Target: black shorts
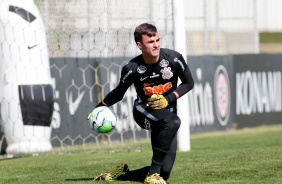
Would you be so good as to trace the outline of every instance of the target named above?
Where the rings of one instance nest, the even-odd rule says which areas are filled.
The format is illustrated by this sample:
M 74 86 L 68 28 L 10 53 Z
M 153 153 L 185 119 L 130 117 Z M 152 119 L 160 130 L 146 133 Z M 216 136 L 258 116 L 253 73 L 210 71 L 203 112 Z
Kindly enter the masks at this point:
M 137 99 L 134 101 L 133 114 L 134 119 L 139 126 L 144 129 L 149 130 L 160 130 L 162 126 L 164 126 L 161 122 L 164 117 L 173 116 L 177 116 L 176 113 L 176 108 L 172 108 L 155 110 L 143 103 L 139 103 Z

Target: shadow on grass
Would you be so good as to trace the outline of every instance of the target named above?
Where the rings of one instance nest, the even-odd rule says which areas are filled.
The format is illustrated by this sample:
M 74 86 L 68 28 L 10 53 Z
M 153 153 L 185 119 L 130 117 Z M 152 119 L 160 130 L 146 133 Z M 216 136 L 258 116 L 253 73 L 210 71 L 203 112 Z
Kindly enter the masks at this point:
M 80 181 L 89 181 L 94 179 L 92 178 L 77 178 L 75 179 L 65 179 L 65 181 L 71 181 L 69 182 Z

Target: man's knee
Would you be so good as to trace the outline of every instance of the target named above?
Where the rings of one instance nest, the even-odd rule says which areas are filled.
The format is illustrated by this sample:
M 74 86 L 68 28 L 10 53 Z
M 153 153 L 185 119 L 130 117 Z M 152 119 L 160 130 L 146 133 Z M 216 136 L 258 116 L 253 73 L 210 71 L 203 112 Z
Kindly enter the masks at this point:
M 179 128 L 181 124 L 181 121 L 179 117 L 177 116 L 173 116 L 171 117 L 166 120 L 169 126 L 169 129 L 174 132 L 178 132 L 177 131 Z

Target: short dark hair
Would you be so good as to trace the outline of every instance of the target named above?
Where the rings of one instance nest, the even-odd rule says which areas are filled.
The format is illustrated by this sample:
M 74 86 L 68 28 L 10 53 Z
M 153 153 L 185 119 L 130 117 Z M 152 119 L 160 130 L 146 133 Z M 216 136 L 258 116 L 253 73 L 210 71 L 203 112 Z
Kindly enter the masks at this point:
M 157 32 L 157 28 L 153 25 L 148 23 L 143 23 L 136 27 L 136 28 L 134 32 L 134 38 L 136 43 L 138 42 L 142 42 L 142 35 L 146 35 L 150 37 L 155 36 Z

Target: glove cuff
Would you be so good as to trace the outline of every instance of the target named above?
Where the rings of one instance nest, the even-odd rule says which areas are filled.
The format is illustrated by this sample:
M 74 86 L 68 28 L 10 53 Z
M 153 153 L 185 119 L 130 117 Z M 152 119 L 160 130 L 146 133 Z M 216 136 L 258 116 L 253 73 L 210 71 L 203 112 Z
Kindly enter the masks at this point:
M 101 102 L 97 104 L 95 108 L 102 106 L 107 106 L 103 104 L 102 101 Z
M 176 95 L 173 93 L 173 92 L 169 94 L 164 97 L 167 99 L 167 100 L 169 104 L 177 99 Z

